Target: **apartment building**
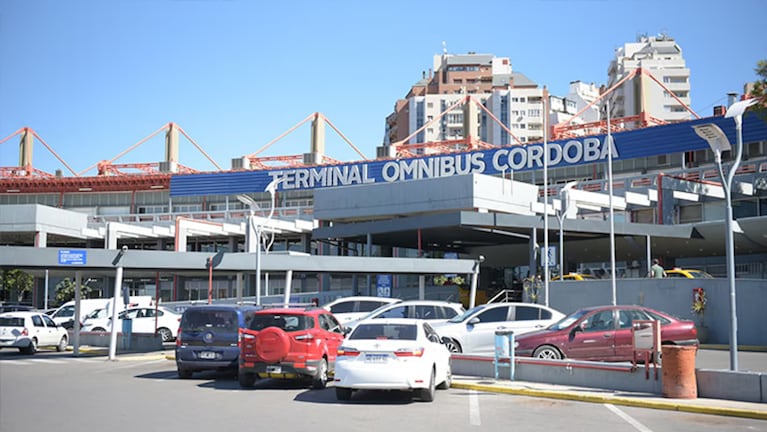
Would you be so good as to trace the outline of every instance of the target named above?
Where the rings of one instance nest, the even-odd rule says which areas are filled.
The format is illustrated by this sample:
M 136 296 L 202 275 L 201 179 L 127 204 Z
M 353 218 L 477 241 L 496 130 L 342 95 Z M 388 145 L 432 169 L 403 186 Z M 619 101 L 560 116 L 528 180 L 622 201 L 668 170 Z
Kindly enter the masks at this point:
M 627 43 L 615 50 L 615 57 L 611 62 L 608 69 L 608 81 L 607 88 L 611 88 L 629 75 L 634 73 L 638 67 L 650 73 L 652 77 L 645 74 L 637 74 L 624 82 L 609 95 L 612 117 L 625 117 L 644 113 L 661 120 L 671 122 L 691 119 L 692 116 L 688 109 L 691 103 L 690 92 L 690 71 L 685 62 L 680 45 L 672 38 L 664 34 L 654 36 L 639 36 L 636 42 Z M 654 83 L 653 77 L 659 81 Z

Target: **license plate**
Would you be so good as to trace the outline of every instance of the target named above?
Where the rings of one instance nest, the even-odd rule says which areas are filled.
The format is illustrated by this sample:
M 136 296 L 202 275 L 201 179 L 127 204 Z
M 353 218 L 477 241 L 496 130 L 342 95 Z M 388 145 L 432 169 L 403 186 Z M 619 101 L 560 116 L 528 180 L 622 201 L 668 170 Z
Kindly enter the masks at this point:
M 282 373 L 281 366 L 268 365 L 267 367 L 266 365 L 266 372 L 269 373 Z
M 384 354 L 367 354 L 365 358 L 365 362 L 370 363 L 386 363 L 388 358 L 388 356 Z
M 202 351 L 204 352 L 200 352 L 199 357 L 202 359 L 215 359 L 217 358 L 217 354 L 214 352 Z

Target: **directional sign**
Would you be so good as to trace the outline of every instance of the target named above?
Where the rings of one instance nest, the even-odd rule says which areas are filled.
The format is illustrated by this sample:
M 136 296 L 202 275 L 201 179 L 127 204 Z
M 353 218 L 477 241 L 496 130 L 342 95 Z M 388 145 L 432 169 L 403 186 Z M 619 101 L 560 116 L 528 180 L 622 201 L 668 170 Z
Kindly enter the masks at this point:
M 85 265 L 87 261 L 87 251 L 83 250 L 58 250 L 58 263 L 61 265 Z
M 376 283 L 377 289 L 377 297 L 391 297 L 391 293 L 392 275 L 377 275 L 377 279 Z
M 541 257 L 541 267 L 546 266 L 546 259 L 548 259 L 548 267 L 555 267 L 557 264 L 557 255 L 556 246 L 549 246 L 547 250 L 542 250 Z

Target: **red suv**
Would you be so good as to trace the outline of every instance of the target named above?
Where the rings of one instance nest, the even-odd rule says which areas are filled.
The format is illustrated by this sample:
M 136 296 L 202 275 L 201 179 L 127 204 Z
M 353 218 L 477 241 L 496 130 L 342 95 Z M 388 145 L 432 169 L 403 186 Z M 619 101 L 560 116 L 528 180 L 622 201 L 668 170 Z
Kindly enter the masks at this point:
M 240 330 L 239 382 L 241 387 L 252 387 L 257 378 L 309 379 L 314 389 L 324 389 L 328 380 L 328 376 L 334 369 L 338 348 L 344 339 L 343 328 L 333 315 L 325 309 L 313 307 L 304 309 L 290 308 L 276 308 L 266 309 L 256 312 L 248 328 Z

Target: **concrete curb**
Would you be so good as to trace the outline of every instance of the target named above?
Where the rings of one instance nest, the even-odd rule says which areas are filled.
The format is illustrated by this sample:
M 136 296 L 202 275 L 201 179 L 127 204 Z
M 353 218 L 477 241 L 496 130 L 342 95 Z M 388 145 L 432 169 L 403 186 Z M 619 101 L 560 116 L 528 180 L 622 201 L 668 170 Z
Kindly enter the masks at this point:
M 456 388 L 480 391 L 557 399 L 638 407 L 695 413 L 737 417 L 763 420 L 767 420 L 767 411 L 749 410 L 735 408 L 702 406 L 675 402 L 663 402 L 615 396 L 605 396 L 589 395 L 571 392 L 529 389 L 523 389 L 479 384 L 459 383 L 453 381 L 450 388 Z

